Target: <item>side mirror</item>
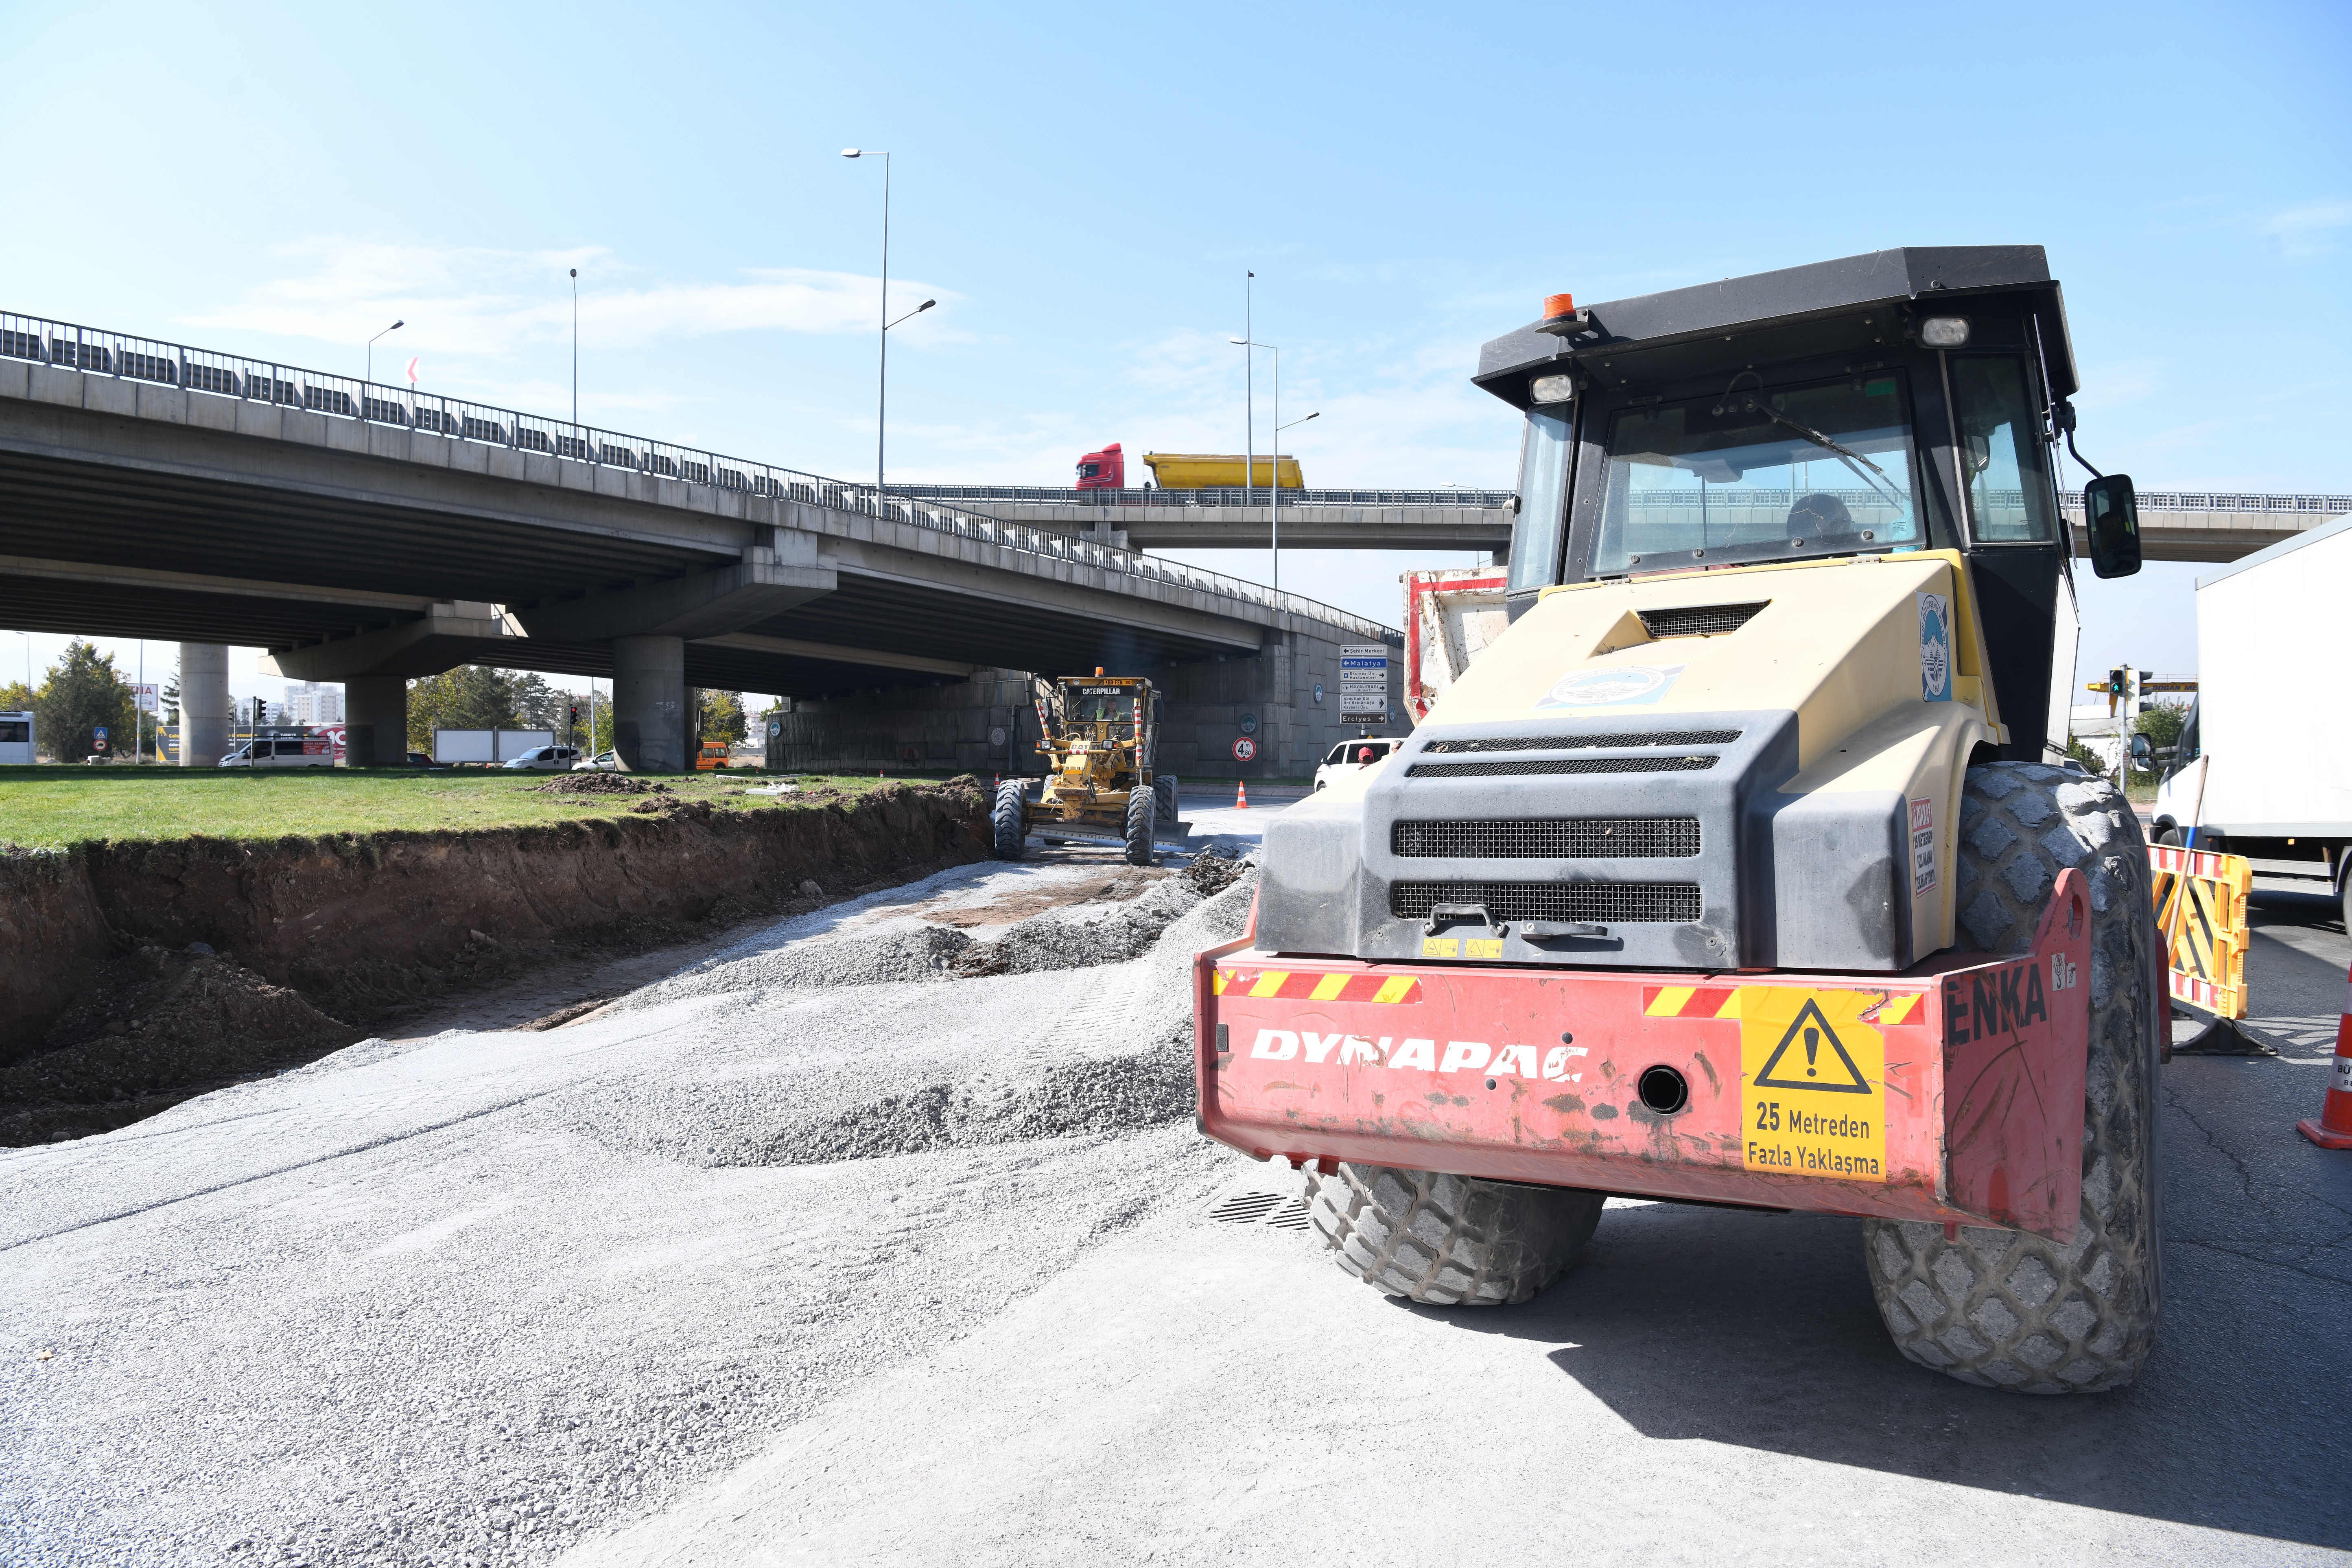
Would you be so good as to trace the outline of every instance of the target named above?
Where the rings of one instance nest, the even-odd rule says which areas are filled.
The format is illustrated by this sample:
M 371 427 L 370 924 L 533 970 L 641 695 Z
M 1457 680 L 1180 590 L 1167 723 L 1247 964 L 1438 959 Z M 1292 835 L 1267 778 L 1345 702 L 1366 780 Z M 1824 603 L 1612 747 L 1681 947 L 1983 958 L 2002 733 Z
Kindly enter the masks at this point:
M 2148 771 L 2153 762 L 2152 745 L 2146 733 L 2136 733 L 2130 738 L 2129 748 L 2133 766 L 2138 771 Z
M 2103 579 L 2137 574 L 2142 564 L 2141 542 L 2138 531 L 2136 498 L 2130 478 L 2121 475 L 2108 475 L 2093 479 L 2084 489 L 2086 531 L 2094 574 Z

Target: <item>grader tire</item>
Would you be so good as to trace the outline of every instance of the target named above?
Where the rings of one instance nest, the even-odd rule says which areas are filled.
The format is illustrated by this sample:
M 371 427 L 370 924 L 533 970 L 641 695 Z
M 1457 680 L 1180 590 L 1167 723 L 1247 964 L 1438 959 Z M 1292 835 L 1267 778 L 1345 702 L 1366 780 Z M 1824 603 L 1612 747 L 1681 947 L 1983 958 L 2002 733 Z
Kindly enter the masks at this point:
M 1017 860 L 1023 858 L 1025 833 L 1025 788 L 1019 780 L 1006 780 L 999 785 L 992 813 L 992 847 L 997 858 Z
M 1125 859 L 1129 865 L 1147 866 L 1152 864 L 1155 825 L 1155 792 L 1146 789 L 1131 791 L 1127 805 L 1125 824 Z
M 1344 1163 L 1336 1176 L 1310 1176 L 1310 1217 L 1342 1268 L 1382 1292 L 1426 1304 L 1480 1306 L 1519 1304 L 1532 1298 L 1573 1264 L 1597 1225 L 1606 1194 L 1575 1189 L 1517 1185 L 1446 1174 Z
M 1179 780 L 1175 774 L 1155 774 L 1152 786 L 1159 816 L 1161 819 L 1171 823 L 1181 819 L 1179 798 Z
M 2028 950 L 2061 867 L 2085 874 L 2094 913 L 2082 1208 L 2074 1241 L 2064 1247 L 2016 1230 L 1962 1226 L 1949 1241 L 1940 1224 L 1864 1220 L 1862 1236 L 1875 1300 L 1898 1348 L 1906 1358 L 1969 1384 L 2034 1394 L 2099 1393 L 2129 1384 L 2151 1352 L 2161 1304 L 2156 1072 L 2165 1004 L 2147 858 L 2134 814 L 2106 780 L 2031 763 L 1999 763 L 1968 771 L 1958 826 L 1956 895 L 1962 950 L 2010 954 Z

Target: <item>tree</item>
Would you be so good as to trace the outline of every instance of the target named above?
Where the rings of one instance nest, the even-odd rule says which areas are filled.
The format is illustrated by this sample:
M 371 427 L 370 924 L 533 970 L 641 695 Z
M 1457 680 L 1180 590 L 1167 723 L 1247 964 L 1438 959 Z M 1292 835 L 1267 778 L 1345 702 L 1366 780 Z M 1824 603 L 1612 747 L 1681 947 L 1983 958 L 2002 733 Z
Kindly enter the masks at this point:
M 747 720 L 740 694 L 732 691 L 704 690 L 701 694 L 699 736 L 703 742 L 722 742 L 731 746 L 743 739 L 747 731 Z
M 91 643 L 78 639 L 69 642 L 59 663 L 51 667 L 35 702 L 37 736 L 58 761 L 77 761 L 93 752 L 97 727 L 109 730 L 110 748 L 129 752 L 132 731 L 133 696 L 114 666 L 112 655 L 100 655 Z
M 18 712 L 35 710 L 37 694 L 21 681 L 11 681 L 0 684 L 0 711 Z
M 512 688 L 503 672 L 485 667 L 465 666 L 446 673 L 411 681 L 408 692 L 408 745 L 413 750 L 430 752 L 435 729 L 488 729 L 518 727 Z
M 175 661 L 171 674 L 163 688 L 160 696 L 163 723 L 175 725 L 181 722 L 180 709 L 182 698 L 179 667 Z
M 541 674 L 530 672 L 510 677 L 509 680 L 509 702 L 524 727 L 562 731 L 565 720 L 569 695 L 553 689 Z

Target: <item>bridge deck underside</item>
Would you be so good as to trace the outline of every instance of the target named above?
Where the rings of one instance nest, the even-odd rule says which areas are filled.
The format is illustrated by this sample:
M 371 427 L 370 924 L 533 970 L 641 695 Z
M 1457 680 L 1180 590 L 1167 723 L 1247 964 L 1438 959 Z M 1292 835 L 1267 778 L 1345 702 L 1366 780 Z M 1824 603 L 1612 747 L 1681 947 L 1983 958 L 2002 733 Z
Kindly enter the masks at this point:
M 730 563 L 740 552 L 389 501 L 376 498 L 0 447 L 0 623 L 29 630 L 291 648 L 421 619 L 432 605 L 461 599 L 522 606 L 613 591 Z M 836 590 L 743 630 L 746 637 L 824 645 L 824 654 L 690 641 L 686 650 L 688 681 L 725 689 L 816 693 L 998 667 L 1050 668 L 1206 658 L 1234 647 L 1124 621 L 1109 595 L 1096 616 L 1021 599 L 1016 580 L 992 593 L 961 593 L 844 568 Z M 472 660 L 581 676 L 610 675 L 613 657 L 604 643 L 495 637 L 470 643 Z M 909 658 L 955 668 L 909 669 Z

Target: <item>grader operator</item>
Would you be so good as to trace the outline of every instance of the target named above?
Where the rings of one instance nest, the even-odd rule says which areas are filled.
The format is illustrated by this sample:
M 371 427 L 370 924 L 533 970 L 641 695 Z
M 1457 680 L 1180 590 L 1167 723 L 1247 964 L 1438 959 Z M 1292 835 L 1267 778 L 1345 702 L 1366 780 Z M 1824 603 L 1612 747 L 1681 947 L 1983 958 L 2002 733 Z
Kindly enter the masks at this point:
M 1965 1381 L 2032 1392 L 2103 1391 L 2130 1381 L 2150 1351 L 2158 1320 L 2155 1096 L 2163 987 L 2140 831 L 2111 785 L 2062 763 L 2077 621 L 2057 443 L 2071 450 L 2076 377 L 2060 291 L 2039 247 L 1893 250 L 1581 309 L 1556 295 L 1539 322 L 1487 343 L 1475 381 L 1527 416 L 1505 633 L 1449 688 L 1391 765 L 1335 784 L 1271 820 L 1251 931 L 1199 959 L 1197 1077 L 1203 1131 L 1245 1152 L 1312 1168 L 1312 1217 L 1342 1267 L 1389 1294 L 1461 1306 L 1523 1301 L 1573 1264 L 1609 1194 L 1857 1216 L 1876 1304 L 1904 1355 Z M 2095 478 L 2084 493 L 2093 571 L 2114 577 L 2140 563 L 2129 479 Z

